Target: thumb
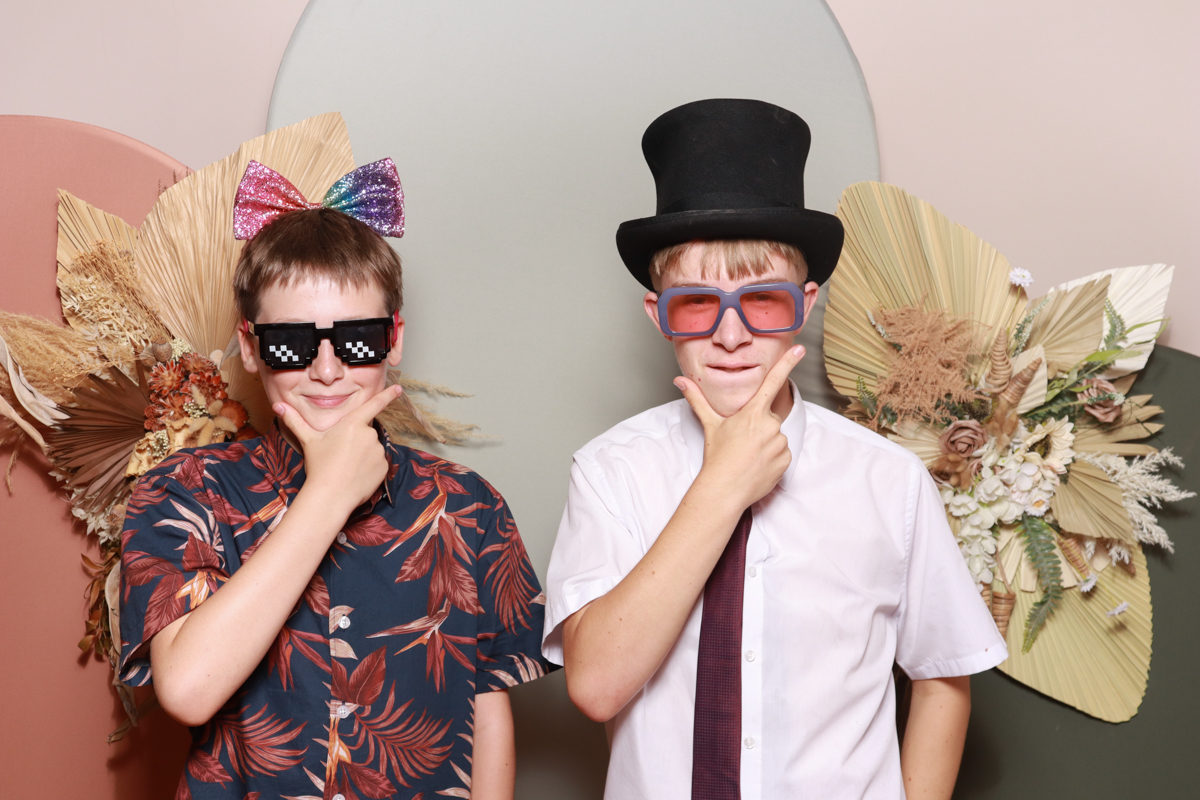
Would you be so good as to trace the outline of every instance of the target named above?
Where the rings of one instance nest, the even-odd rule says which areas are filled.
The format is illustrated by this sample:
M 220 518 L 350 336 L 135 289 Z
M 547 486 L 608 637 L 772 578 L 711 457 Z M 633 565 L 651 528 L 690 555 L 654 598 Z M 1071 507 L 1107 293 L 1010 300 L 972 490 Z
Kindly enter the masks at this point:
M 706 430 L 715 425 L 720 423 L 722 417 L 714 411 L 697 385 L 691 380 L 682 376 L 674 379 L 673 384 L 680 389 L 688 403 Z
M 279 402 L 272 406 L 273 410 L 283 423 L 296 437 L 303 446 L 311 439 L 315 432 L 297 411 L 287 403 Z

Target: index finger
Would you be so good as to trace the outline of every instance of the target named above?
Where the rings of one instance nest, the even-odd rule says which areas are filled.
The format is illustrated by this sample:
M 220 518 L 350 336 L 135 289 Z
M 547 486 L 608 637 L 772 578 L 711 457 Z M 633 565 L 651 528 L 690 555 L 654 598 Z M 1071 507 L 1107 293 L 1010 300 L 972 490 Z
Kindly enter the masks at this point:
M 793 369 L 805 355 L 807 349 L 802 345 L 795 345 L 784 353 L 768 373 L 754 399 L 763 407 L 769 407 Z
M 357 409 L 352 412 L 349 417 L 369 425 L 374 419 L 381 412 L 404 391 L 398 383 L 387 387 L 366 401 Z

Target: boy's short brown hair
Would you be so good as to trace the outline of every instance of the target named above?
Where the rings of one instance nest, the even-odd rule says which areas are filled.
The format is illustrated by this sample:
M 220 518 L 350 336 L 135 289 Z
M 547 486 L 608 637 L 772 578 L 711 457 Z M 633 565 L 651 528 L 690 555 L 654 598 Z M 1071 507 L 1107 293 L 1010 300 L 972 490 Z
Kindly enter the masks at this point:
M 782 257 L 795 270 L 798 284 L 804 286 L 808 271 L 807 264 L 801 251 L 793 245 L 767 240 L 692 240 L 656 251 L 651 258 L 649 269 L 650 278 L 656 291 L 661 291 L 662 277 L 677 267 L 683 255 L 692 245 L 703 246 L 702 261 L 702 275 L 705 279 L 715 274 L 723 263 L 728 277 L 739 280 L 764 274 L 772 268 L 768 256 L 772 254 Z
M 258 313 L 261 293 L 272 286 L 286 286 L 308 279 L 326 279 L 341 287 L 367 288 L 375 286 L 382 292 L 389 315 L 403 306 L 402 269 L 400 257 L 383 238 L 364 223 L 340 212 L 324 208 L 288 212 L 274 220 L 244 246 L 235 271 L 233 285 L 237 306 L 244 319 L 254 322 Z

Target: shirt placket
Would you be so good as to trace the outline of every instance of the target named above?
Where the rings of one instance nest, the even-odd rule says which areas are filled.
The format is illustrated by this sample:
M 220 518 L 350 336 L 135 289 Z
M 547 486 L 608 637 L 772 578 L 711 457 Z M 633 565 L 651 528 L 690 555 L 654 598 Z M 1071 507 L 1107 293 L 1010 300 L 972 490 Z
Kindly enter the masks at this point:
M 742 612 L 742 642 L 741 665 L 742 687 L 742 724 L 740 785 L 742 800 L 753 800 L 762 796 L 763 708 L 763 621 L 764 617 L 763 566 L 767 552 L 759 516 L 762 512 L 756 506 L 753 510 L 755 518 L 747 543 Z

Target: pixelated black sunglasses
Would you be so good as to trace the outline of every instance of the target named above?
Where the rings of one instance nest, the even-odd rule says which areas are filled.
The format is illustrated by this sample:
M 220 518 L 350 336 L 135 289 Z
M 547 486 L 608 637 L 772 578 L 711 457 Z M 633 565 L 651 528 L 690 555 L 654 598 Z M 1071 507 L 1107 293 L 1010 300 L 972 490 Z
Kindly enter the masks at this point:
M 395 339 L 394 334 L 398 320 L 398 312 L 391 317 L 340 321 L 335 321 L 331 328 L 319 328 L 312 322 L 258 324 L 245 321 L 243 330 L 258 337 L 260 359 L 273 370 L 287 370 L 304 369 L 316 359 L 321 341 L 329 340 L 338 358 L 348 365 L 364 365 L 381 363 L 386 357 Z

